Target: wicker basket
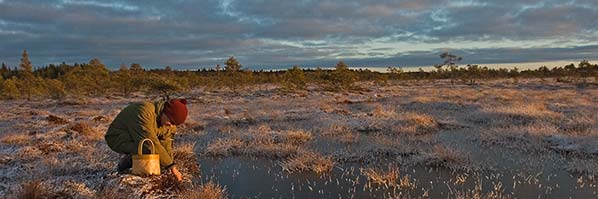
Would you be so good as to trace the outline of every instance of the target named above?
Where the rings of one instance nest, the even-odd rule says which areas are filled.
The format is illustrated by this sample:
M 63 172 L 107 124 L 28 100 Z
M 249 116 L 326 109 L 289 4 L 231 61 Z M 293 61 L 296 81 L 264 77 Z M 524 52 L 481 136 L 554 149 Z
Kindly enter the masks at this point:
M 132 173 L 136 175 L 144 176 L 151 175 L 160 175 L 160 162 L 159 155 L 155 153 L 155 147 L 153 142 L 149 139 L 144 139 L 139 142 L 138 149 L 138 155 L 132 155 Z M 143 154 L 142 149 L 144 141 L 149 141 L 151 144 L 151 154 Z

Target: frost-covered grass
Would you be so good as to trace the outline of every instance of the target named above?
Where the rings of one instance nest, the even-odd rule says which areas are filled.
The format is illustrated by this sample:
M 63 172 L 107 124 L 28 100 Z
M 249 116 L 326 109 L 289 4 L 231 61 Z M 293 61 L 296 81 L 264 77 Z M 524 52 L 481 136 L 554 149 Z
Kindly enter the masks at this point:
M 596 175 L 598 171 L 594 160 L 598 155 L 598 90 L 594 87 L 578 88 L 573 85 L 522 79 L 518 84 L 507 83 L 503 80 L 491 80 L 474 86 L 452 85 L 444 81 L 430 82 L 402 82 L 381 87 L 366 83 L 357 85 L 365 88 L 351 92 L 329 92 L 310 85 L 308 92 L 300 94 L 279 93 L 275 86 L 256 87 L 233 93 L 229 91 L 207 92 L 200 90 L 182 95 L 190 100 L 190 115 L 187 123 L 180 127 L 174 143 L 175 158 L 188 183 L 197 183 L 203 173 L 197 159 L 247 157 L 276 162 L 280 173 L 312 172 L 327 175 L 350 164 L 361 168 L 360 173 L 374 186 L 390 186 L 413 189 L 419 179 L 414 175 L 399 177 L 398 168 L 418 167 L 464 173 L 485 170 L 484 165 L 504 161 L 486 154 L 513 153 L 513 162 L 524 161 L 533 157 L 548 157 L 539 165 L 548 164 L 573 175 Z M 112 98 L 87 98 L 79 100 L 28 102 L 22 101 L 0 102 L 0 195 L 33 194 L 27 190 L 37 187 L 44 187 L 48 194 L 60 194 L 65 197 L 117 197 L 114 193 L 126 193 L 125 197 L 153 196 L 158 197 L 175 197 L 179 194 L 188 198 L 222 198 L 227 196 L 226 189 L 214 182 L 197 185 L 204 188 L 180 193 L 168 186 L 168 179 L 159 177 L 146 178 L 115 174 L 115 168 L 120 156 L 105 145 L 103 136 L 110 122 L 128 102 L 152 99 L 142 95 L 134 99 Z M 455 198 L 484 197 L 501 198 L 499 185 L 482 190 L 456 191 L 450 194 Z M 506 170 L 527 167 L 513 163 L 505 163 Z M 153 182 L 163 182 L 164 190 L 154 190 Z M 388 165 L 396 167 L 396 172 L 377 169 Z M 553 164 L 560 161 L 565 164 Z

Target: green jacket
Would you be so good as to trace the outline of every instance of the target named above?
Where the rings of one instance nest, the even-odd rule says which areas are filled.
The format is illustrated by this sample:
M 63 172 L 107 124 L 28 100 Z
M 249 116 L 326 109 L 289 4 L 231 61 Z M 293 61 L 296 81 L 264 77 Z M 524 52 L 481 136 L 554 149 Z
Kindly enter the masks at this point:
M 151 139 L 155 146 L 155 153 L 159 154 L 160 158 L 160 165 L 164 167 L 169 167 L 173 165 L 172 143 L 176 130 L 176 126 L 166 127 L 167 126 L 158 127 L 159 116 L 163 109 L 164 105 L 164 101 L 157 101 L 153 103 L 149 102 L 136 103 L 132 103 L 121 111 L 110 125 L 105 136 L 105 139 L 109 147 L 116 152 L 126 154 L 137 154 L 138 143 L 143 139 L 147 138 Z M 144 146 L 144 153 L 148 153 L 151 145 L 146 142 Z

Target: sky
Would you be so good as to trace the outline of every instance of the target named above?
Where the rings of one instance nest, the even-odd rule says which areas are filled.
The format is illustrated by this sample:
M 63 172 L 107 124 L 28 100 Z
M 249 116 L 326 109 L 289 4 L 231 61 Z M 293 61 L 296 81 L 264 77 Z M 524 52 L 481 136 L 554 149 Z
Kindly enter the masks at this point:
M 440 54 L 446 51 L 464 58 L 460 65 L 473 64 L 576 62 L 583 60 L 598 60 L 598 0 L 347 0 L 129 0 L 0 0 L 0 62 L 17 67 L 23 50 L 27 50 L 34 65 L 41 66 L 53 63 L 81 63 L 97 57 L 110 68 L 117 68 L 123 64 L 139 63 L 145 68 L 161 68 L 168 66 L 178 69 L 212 68 L 234 55 L 246 69 L 284 69 L 296 65 L 304 67 L 331 67 L 340 60 L 354 67 L 395 67 L 428 66 L 441 63 Z

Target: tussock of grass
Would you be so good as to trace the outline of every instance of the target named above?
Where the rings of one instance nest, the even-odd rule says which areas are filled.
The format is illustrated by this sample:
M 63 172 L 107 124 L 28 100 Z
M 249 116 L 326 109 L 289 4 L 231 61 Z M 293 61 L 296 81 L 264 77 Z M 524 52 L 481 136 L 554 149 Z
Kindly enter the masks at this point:
M 566 167 L 566 170 L 571 173 L 578 174 L 584 174 L 597 175 L 598 173 L 598 161 L 594 159 L 574 159 L 570 161 L 569 161 Z
M 321 135 L 327 137 L 333 138 L 343 143 L 348 144 L 356 143 L 359 141 L 359 137 L 357 133 L 353 132 L 353 130 L 348 127 L 344 125 L 336 124 L 331 124 L 330 126 L 321 130 Z
M 127 199 L 132 198 L 126 193 L 124 193 L 115 188 L 111 188 L 105 187 L 104 188 L 97 192 L 96 191 L 96 195 L 93 197 L 96 199 Z
M 217 157 L 223 157 L 235 155 L 242 155 L 254 157 L 282 158 L 286 158 L 299 153 L 301 149 L 300 146 L 301 145 L 312 139 L 311 134 L 301 130 L 274 131 L 268 125 L 261 125 L 256 128 L 252 127 L 245 132 L 236 132 L 229 134 L 227 138 L 220 138 L 209 144 L 203 153 L 208 156 Z
M 4 136 L 1 140 L 2 142 L 2 143 L 14 145 L 21 145 L 26 144 L 31 142 L 33 138 L 30 136 L 26 134 L 12 134 Z
M 412 112 L 403 113 L 399 114 L 399 121 L 395 124 L 396 128 L 395 131 L 400 134 L 415 135 L 420 135 L 438 132 L 439 128 L 437 121 L 432 116 L 425 114 Z
M 68 120 L 65 119 L 55 115 L 49 115 L 48 114 L 47 119 L 50 123 L 57 124 L 65 124 L 69 123 Z
M 399 169 L 396 167 L 389 167 L 388 171 L 383 171 L 379 169 L 368 168 L 364 169 L 362 167 L 361 171 L 362 175 L 366 176 L 368 180 L 368 184 L 375 184 L 388 187 L 396 187 L 399 185 L 398 182 L 400 175 Z
M 307 152 L 293 157 L 287 160 L 282 161 L 278 164 L 284 169 L 282 170 L 287 172 L 306 171 L 312 171 L 316 173 L 320 174 L 331 171 L 335 163 L 329 158 L 316 153 L 311 152 Z
M 291 131 L 287 131 L 286 136 L 287 141 L 286 142 L 296 145 L 303 144 L 307 142 L 312 139 L 312 135 L 302 130 L 289 130 Z
M 65 148 L 65 146 L 63 144 L 55 142 L 40 142 L 36 144 L 38 149 L 43 153 L 46 154 L 59 152 L 64 150 Z
M 377 104 L 372 112 L 372 116 L 379 118 L 392 118 L 397 116 L 397 114 L 395 108 L 392 106 L 383 106 L 379 104 L 378 105 Z
M 200 167 L 198 163 L 198 161 L 193 149 L 194 149 L 195 143 L 186 143 L 184 144 L 178 145 L 174 147 L 174 151 L 173 152 L 176 163 L 180 165 L 179 169 L 180 168 L 182 172 L 187 172 L 193 174 L 199 174 L 200 172 Z
M 88 123 L 82 122 L 78 122 L 66 128 L 67 133 L 73 134 L 77 134 L 83 136 L 84 138 L 96 141 L 104 139 L 104 134 L 100 132 L 99 132 Z
M 246 144 L 242 141 L 238 139 L 217 139 L 217 140 L 213 142 L 205 149 L 204 153 L 205 155 L 215 157 L 224 156 L 224 157 L 232 155 L 240 154 L 239 152 L 242 150 L 245 145 Z
M 210 181 L 210 182 L 203 184 L 196 188 L 182 192 L 179 196 L 180 198 L 191 199 L 221 199 L 228 198 L 228 195 L 226 191 L 226 188 L 219 185 L 215 183 Z
M 471 160 L 467 154 L 464 154 L 464 152 L 455 150 L 456 149 L 449 148 L 441 144 L 436 144 L 432 149 L 432 153 L 423 154 L 417 158 L 417 162 L 426 166 L 437 167 L 443 167 L 455 170 L 463 170 L 468 171 L 478 169 L 474 164 L 473 166 Z
M 42 182 L 38 180 L 33 180 L 35 181 L 24 182 L 26 183 L 21 184 L 20 190 L 17 192 L 16 197 L 20 199 L 37 199 L 46 198 L 50 197 L 50 193 L 48 193 L 47 189 L 43 184 Z
M 92 118 L 92 121 L 100 123 L 106 123 L 110 122 L 110 119 L 104 116 L 96 116 Z
M 15 153 L 15 157 L 17 157 L 19 161 L 20 160 L 28 161 L 33 160 L 40 158 L 44 153 L 36 147 L 34 146 L 24 146 L 24 147 L 17 149 L 17 151 Z

